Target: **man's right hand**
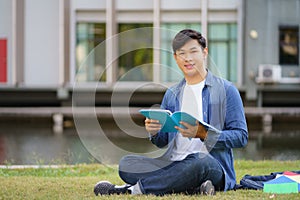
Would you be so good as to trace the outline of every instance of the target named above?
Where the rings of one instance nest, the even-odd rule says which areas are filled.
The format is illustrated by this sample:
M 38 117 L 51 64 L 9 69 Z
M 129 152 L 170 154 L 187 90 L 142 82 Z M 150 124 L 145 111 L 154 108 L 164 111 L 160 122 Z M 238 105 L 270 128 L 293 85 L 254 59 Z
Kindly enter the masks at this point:
M 157 120 L 146 118 L 145 123 L 145 127 L 148 133 L 149 133 L 153 136 L 157 134 L 160 130 L 162 127 L 162 126 L 159 122 L 158 120 Z

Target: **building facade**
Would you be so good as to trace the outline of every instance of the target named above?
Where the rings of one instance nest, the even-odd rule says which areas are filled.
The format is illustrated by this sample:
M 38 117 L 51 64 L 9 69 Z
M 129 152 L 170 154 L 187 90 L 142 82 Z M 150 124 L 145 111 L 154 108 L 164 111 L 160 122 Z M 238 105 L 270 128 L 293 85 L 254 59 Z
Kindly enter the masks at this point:
M 244 54 L 245 83 L 246 89 L 246 99 L 253 99 L 257 101 L 257 105 L 266 105 L 300 106 L 300 100 L 299 55 L 299 36 L 300 14 L 300 0 L 290 0 L 286 1 L 282 0 L 246 0 L 244 3 Z
M 0 94 L 0 105 L 66 105 L 70 104 L 74 91 L 83 93 L 95 93 L 96 105 L 110 105 L 112 92 L 122 93 L 125 100 L 131 95 L 130 105 L 146 105 L 159 102 L 166 88 L 183 78 L 173 59 L 171 44 L 172 39 L 177 32 L 184 28 L 191 28 L 199 30 L 208 40 L 209 56 L 208 67 L 219 75 L 235 83 L 242 95 L 245 102 L 250 102 L 259 105 L 267 105 L 264 100 L 288 91 L 292 92 L 300 90 L 299 82 L 299 0 L 265 0 L 261 1 L 239 0 L 142 0 L 45 0 L 41 1 L 33 0 L 0 0 Z M 268 82 L 265 76 L 259 77 L 259 66 L 264 64 L 264 68 L 270 67 L 274 75 L 275 65 L 279 65 L 281 73 L 279 80 L 272 77 Z M 297 49 L 288 47 L 280 51 L 278 48 L 286 36 Z M 121 97 L 118 105 L 124 105 Z M 284 101 L 289 102 L 288 98 Z

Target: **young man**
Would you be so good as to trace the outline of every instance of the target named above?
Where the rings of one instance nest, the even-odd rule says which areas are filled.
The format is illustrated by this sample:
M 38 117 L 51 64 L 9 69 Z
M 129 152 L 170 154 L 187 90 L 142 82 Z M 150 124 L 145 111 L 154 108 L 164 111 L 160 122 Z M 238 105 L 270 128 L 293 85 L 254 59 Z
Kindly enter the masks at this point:
M 244 147 L 248 141 L 248 134 L 243 105 L 238 91 L 233 84 L 212 74 L 205 66 L 205 60 L 208 55 L 208 51 L 205 38 L 198 32 L 190 29 L 186 29 L 179 32 L 175 37 L 172 44 L 174 53 L 174 57 L 178 66 L 183 73 L 184 78 L 181 82 L 167 90 L 161 104 L 161 108 L 170 110 L 171 112 L 182 111 L 189 113 L 197 119 L 202 120 L 215 127 L 206 129 L 196 121 L 196 126 L 181 122 L 184 128 L 176 127 L 177 132 L 166 133 L 160 132 L 161 124 L 155 119 L 145 119 L 145 128 L 149 132 L 152 143 L 159 147 L 168 147 L 166 152 L 160 158 L 150 158 L 142 156 L 132 155 L 126 156 L 121 159 L 119 167 L 119 175 L 127 184 L 123 186 L 116 186 L 107 181 L 101 181 L 97 183 L 94 189 L 95 194 L 120 194 L 124 193 L 139 194 L 150 194 L 161 195 L 175 193 L 214 195 L 216 191 L 223 191 L 234 189 L 236 181 L 235 176 L 232 148 L 237 148 Z

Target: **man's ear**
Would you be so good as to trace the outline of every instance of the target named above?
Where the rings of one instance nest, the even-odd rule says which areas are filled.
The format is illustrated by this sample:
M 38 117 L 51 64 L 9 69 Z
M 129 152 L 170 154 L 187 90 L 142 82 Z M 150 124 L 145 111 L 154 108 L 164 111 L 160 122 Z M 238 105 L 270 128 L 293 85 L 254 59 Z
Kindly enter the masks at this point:
M 176 53 L 173 53 L 173 56 L 176 61 L 177 57 Z
M 203 50 L 203 51 L 205 54 L 206 56 L 208 53 L 208 48 L 206 46 Z
M 206 58 L 208 54 L 208 48 L 206 46 L 203 50 L 204 59 L 205 58 Z

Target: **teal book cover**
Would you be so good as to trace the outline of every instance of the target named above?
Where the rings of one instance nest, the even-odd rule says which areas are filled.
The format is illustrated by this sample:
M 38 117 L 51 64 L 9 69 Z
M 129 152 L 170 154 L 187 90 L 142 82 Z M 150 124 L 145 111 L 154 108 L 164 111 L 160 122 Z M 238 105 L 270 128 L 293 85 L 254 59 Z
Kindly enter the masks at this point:
M 203 121 L 198 120 L 189 114 L 185 112 L 178 111 L 173 113 L 172 112 L 168 110 L 158 109 L 142 109 L 138 111 L 146 117 L 150 119 L 160 120 L 159 121 L 161 125 L 162 123 L 162 127 L 161 132 L 177 132 L 177 129 L 175 129 L 175 125 L 184 128 L 186 128 L 178 122 L 183 121 L 192 125 L 196 125 L 196 121 L 200 121 L 198 122 L 203 125 L 206 129 L 213 128 L 208 124 Z

